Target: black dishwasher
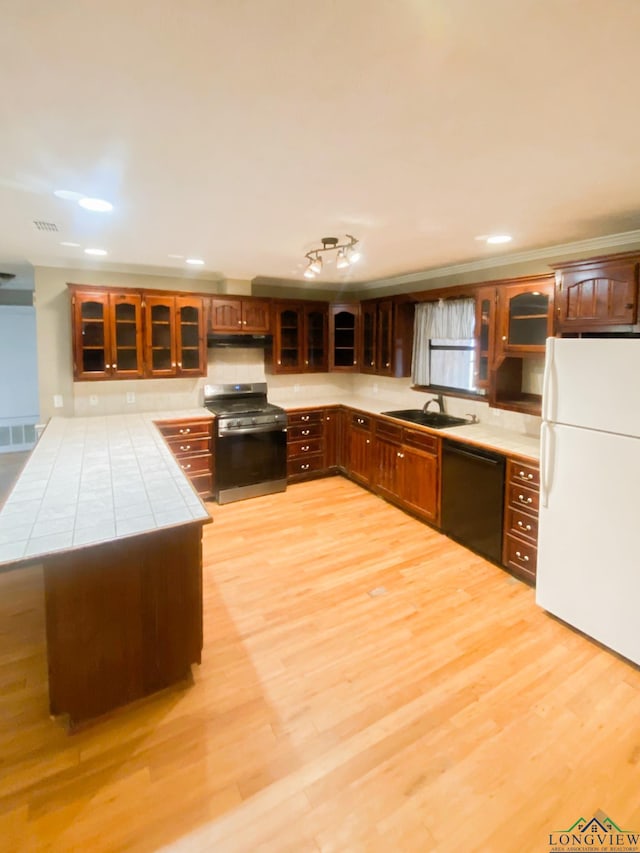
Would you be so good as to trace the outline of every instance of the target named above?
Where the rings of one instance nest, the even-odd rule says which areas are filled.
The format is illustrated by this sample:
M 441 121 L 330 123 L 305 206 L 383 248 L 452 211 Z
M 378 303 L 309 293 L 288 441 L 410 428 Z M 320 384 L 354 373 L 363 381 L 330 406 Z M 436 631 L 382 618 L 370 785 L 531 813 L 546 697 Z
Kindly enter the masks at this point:
M 444 533 L 485 557 L 497 563 L 501 563 L 503 519 L 505 460 L 500 454 L 444 439 L 442 453 L 441 527 Z

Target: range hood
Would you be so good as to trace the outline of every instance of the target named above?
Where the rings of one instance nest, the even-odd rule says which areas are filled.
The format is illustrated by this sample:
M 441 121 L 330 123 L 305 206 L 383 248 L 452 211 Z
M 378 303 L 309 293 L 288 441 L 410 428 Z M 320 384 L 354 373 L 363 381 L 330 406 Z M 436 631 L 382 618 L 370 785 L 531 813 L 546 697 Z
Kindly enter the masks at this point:
M 209 333 L 207 336 L 207 345 L 209 348 L 220 347 L 231 348 L 229 347 L 244 348 L 264 348 L 270 345 L 272 340 L 272 336 L 268 334 L 232 333 Z

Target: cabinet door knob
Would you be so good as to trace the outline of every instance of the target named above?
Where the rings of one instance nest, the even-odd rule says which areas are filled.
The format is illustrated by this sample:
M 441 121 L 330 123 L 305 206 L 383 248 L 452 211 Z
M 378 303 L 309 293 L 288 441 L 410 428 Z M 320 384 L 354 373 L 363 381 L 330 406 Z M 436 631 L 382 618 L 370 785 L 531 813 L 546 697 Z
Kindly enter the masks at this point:
M 368 439 L 366 439 L 366 444 L 368 445 L 370 444 L 370 440 Z
M 105 364 L 105 369 L 110 369 L 111 367 L 111 365 L 109 364 Z
M 238 325 L 242 325 L 242 320 L 238 320 L 237 323 Z
M 503 341 L 506 341 L 507 340 L 507 336 L 505 335 L 503 335 L 502 338 Z

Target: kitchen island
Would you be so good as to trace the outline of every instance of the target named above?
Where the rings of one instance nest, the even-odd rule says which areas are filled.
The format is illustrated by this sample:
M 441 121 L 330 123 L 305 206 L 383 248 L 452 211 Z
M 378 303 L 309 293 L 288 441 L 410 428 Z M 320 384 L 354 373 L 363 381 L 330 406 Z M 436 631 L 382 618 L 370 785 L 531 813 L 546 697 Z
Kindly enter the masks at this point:
M 54 418 L 47 427 L 0 512 L 0 571 L 15 570 L 35 562 L 43 565 L 51 714 L 68 714 L 72 726 L 188 677 L 191 664 L 200 661 L 202 638 L 201 526 L 212 520 L 153 423 L 163 418 L 162 413 L 69 419 Z

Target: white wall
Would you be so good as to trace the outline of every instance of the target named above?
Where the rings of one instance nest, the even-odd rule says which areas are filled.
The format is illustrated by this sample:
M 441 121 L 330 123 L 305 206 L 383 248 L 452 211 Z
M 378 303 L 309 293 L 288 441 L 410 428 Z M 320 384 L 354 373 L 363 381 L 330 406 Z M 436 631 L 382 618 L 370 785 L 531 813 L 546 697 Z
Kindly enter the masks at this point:
M 0 453 L 28 449 L 35 443 L 35 432 L 33 428 L 39 419 L 36 325 L 35 309 L 31 306 L 0 305 Z

